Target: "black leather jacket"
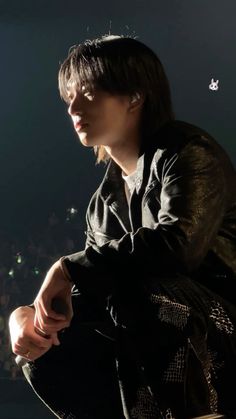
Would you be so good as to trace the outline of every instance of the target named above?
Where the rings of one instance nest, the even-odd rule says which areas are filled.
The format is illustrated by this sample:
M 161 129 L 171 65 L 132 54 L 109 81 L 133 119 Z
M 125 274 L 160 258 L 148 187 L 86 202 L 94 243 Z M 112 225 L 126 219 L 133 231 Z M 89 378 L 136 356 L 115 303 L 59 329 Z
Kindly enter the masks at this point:
M 171 121 L 160 128 L 145 151 L 139 157 L 137 166 L 136 187 L 128 206 L 125 194 L 123 181 L 120 168 L 111 160 L 103 180 L 90 202 L 87 212 L 87 234 L 86 249 L 65 257 L 65 263 L 73 280 L 81 292 L 107 296 L 121 283 L 124 291 L 131 283 L 134 287 L 139 276 L 144 284 L 148 277 L 186 275 L 200 281 L 229 300 L 236 289 L 236 173 L 230 159 L 220 145 L 205 131 L 191 124 L 180 121 Z

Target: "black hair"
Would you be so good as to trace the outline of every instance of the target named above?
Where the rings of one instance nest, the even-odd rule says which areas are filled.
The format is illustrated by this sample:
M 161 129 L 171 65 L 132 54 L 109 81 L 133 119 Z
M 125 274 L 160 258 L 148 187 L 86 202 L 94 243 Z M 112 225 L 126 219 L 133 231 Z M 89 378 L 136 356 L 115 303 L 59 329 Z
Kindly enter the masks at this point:
M 73 81 L 78 85 L 78 89 L 81 89 L 82 85 L 91 92 L 97 88 L 107 91 L 112 94 L 127 95 L 132 95 L 141 91 L 145 96 L 145 101 L 143 105 L 142 126 L 145 126 L 145 138 L 152 136 L 154 132 L 167 122 L 176 118 L 172 108 L 171 96 L 169 83 L 162 64 L 156 54 L 147 46 L 138 40 L 128 36 L 104 35 L 99 38 L 88 40 L 80 44 L 71 47 L 67 57 L 60 67 L 58 79 L 60 95 L 67 103 L 68 99 L 68 82 Z M 97 154 L 97 161 L 106 161 L 109 157 L 102 145 L 98 147 L 94 147 Z

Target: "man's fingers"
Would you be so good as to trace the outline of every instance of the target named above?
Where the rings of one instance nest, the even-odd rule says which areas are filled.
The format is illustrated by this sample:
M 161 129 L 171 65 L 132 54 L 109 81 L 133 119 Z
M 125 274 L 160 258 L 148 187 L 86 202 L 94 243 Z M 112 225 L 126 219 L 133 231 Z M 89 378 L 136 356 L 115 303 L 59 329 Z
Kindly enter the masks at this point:
M 69 322 L 68 321 L 64 322 L 52 319 L 47 319 L 47 322 L 42 324 L 42 325 L 38 323 L 38 319 L 35 315 L 34 326 L 37 333 L 37 330 L 42 337 L 45 335 L 50 335 L 53 333 L 55 333 L 69 326 Z
M 23 356 L 27 351 L 27 349 L 29 345 L 29 342 L 28 345 L 25 341 L 24 345 L 22 345 L 19 343 L 15 343 L 17 342 L 13 343 L 12 347 L 12 351 L 14 354 Z
M 42 312 L 41 307 L 42 307 L 39 303 L 36 307 L 34 322 L 35 327 L 45 333 L 50 334 L 68 326 L 69 325 L 69 321 L 65 319 L 65 315 L 63 320 L 59 320 L 45 315 L 45 312 Z
M 26 358 L 27 359 L 30 357 L 26 355 L 30 353 L 33 356 L 47 351 L 51 348 L 52 344 L 52 340 L 50 338 L 50 341 L 45 342 L 44 340 L 37 342 L 31 340 L 26 343 L 25 341 L 23 345 L 17 344 L 16 343 L 12 349 L 15 354 Z
M 21 354 L 22 357 L 29 361 L 33 361 L 45 354 L 50 348 L 35 348 L 30 348 L 25 354 Z
M 43 336 L 39 335 L 35 330 L 34 336 L 31 336 L 28 341 L 27 344 L 25 342 L 24 347 L 26 347 L 27 346 L 34 350 L 41 349 L 46 349 L 51 347 L 52 345 L 52 340 L 50 335 L 49 338 L 41 337 Z
M 35 302 L 35 319 L 34 323 L 36 327 L 37 328 L 42 330 L 42 332 L 49 333 L 49 334 L 58 331 L 63 328 L 68 327 L 70 323 L 70 319 L 67 319 L 65 315 L 59 314 L 54 311 L 55 310 L 49 309 L 51 310 L 46 310 L 44 306 L 39 302 Z
M 64 312 L 61 308 L 63 301 L 55 298 L 52 302 L 48 303 L 50 302 L 45 301 L 45 303 L 46 305 L 43 304 L 43 301 L 39 302 L 39 308 L 41 315 L 41 316 L 44 320 L 49 318 L 52 319 L 60 321 L 66 321 L 66 316 Z M 59 300 L 59 305 L 58 303 Z

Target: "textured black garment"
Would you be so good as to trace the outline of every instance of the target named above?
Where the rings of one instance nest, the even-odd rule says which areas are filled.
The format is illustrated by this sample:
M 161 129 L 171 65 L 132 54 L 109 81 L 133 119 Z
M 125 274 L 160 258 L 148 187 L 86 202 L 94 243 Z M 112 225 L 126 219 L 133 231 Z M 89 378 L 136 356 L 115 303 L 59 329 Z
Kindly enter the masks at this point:
M 112 312 L 114 319 L 119 325 L 119 333 L 117 337 L 117 364 L 125 418 L 130 419 L 189 419 L 198 416 L 220 412 L 225 414 L 227 418 L 236 419 L 235 391 L 234 382 L 236 371 L 236 335 L 235 331 L 236 317 L 236 311 L 235 307 L 193 280 L 183 277 L 173 278 L 155 279 L 150 283 L 149 292 L 149 303 L 140 297 L 136 311 L 131 303 L 132 316 L 128 306 L 123 306 L 117 302 L 113 303 Z
M 187 278 L 179 278 L 160 281 L 157 287 L 156 279 L 150 286 L 151 292 L 149 302 L 142 298 L 139 302 L 130 300 L 133 310 L 131 316 L 123 311 L 111 311 L 116 327 L 111 321 L 109 314 L 94 302 L 79 295 L 72 295 L 74 316 L 70 327 L 60 334 L 61 346 L 55 346 L 39 359 L 23 366 L 25 375 L 37 394 L 59 419 L 186 419 L 215 412 L 224 412 L 228 419 L 236 419 L 234 378 L 236 373 L 235 362 L 236 335 L 235 330 L 235 308 Z M 119 316 L 120 322 L 116 323 Z
M 171 418 L 183 419 L 216 412 L 228 413 L 229 419 L 236 417 L 234 410 L 235 394 L 229 383 L 234 379 L 236 371 L 235 343 L 236 305 L 236 175 L 230 159 L 222 148 L 208 133 L 197 127 L 181 121 L 172 121 L 161 128 L 139 158 L 136 173 L 136 186 L 129 207 L 126 200 L 120 169 L 115 163 L 111 162 L 100 186 L 90 201 L 87 214 L 87 241 L 85 250 L 65 257 L 65 262 L 71 276 L 81 293 L 106 305 L 116 327 L 117 363 L 124 414 L 126 418 L 148 419 Z
M 161 128 L 140 156 L 137 165 L 136 187 L 128 207 L 119 166 L 111 162 L 100 186 L 92 198 L 87 211 L 87 236 L 86 249 L 64 258 L 66 266 L 82 297 L 83 310 L 78 302 L 78 324 L 73 320 L 73 327 L 64 334 L 66 350 L 54 348 L 54 353 L 60 354 L 64 375 L 68 377 L 64 402 L 61 389 L 59 398 L 55 387 L 49 396 L 52 403 L 61 402 L 60 417 L 70 419 L 97 418 L 155 419 L 186 419 L 219 411 L 227 415 L 228 419 L 236 419 L 234 381 L 236 374 L 236 182 L 235 171 L 226 153 L 209 134 L 199 128 L 181 121 L 172 121 Z M 39 376 L 42 383 L 49 370 L 43 369 L 44 357 L 32 365 L 31 374 L 35 383 Z M 90 389 L 84 373 L 80 375 L 81 357 L 86 360 L 91 381 L 95 384 Z M 85 328 L 79 324 L 88 309 L 91 310 L 93 320 L 87 320 Z M 86 338 L 87 328 L 100 332 L 99 344 L 95 333 Z M 75 354 L 73 344 L 77 349 L 79 363 L 74 371 Z M 50 361 L 55 375 L 61 365 L 53 364 L 53 356 Z M 77 377 L 72 383 L 73 391 L 67 386 L 71 375 Z M 72 351 L 68 361 L 63 361 L 65 354 L 71 347 Z M 96 360 L 96 354 L 100 354 L 100 364 Z M 75 416 L 68 416 L 73 408 Z M 73 393 L 73 402 L 67 397 Z M 96 388 L 100 391 L 97 399 Z
M 123 293 L 128 287 L 133 288 L 133 281 L 122 283 L 123 271 L 128 272 L 137 278 L 141 273 L 144 279 L 150 275 L 171 276 L 181 273 L 198 279 L 211 289 L 216 291 L 235 302 L 236 248 L 236 173 L 229 158 L 225 152 L 208 133 L 199 128 L 181 121 L 173 121 L 160 128 L 150 146 L 139 158 L 137 166 L 136 187 L 128 208 L 124 190 L 124 186 L 119 167 L 111 161 L 103 180 L 90 202 L 87 213 L 87 238 L 86 249 L 66 257 L 65 261 L 72 278 L 76 283 L 80 291 L 103 297 L 112 294 L 115 288 L 123 286 Z

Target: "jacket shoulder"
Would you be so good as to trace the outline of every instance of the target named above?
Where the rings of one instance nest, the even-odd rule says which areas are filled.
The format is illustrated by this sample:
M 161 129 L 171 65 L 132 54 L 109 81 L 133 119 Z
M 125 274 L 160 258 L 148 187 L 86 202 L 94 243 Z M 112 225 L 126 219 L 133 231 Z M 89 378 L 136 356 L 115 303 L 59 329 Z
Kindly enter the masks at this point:
M 221 159 L 229 161 L 229 157 L 226 152 L 217 140 L 210 134 L 206 130 L 187 122 L 178 120 L 174 120 L 169 122 L 160 128 L 157 132 L 155 137 L 153 141 L 154 146 L 159 155 L 179 154 L 186 149 L 189 149 L 190 152 L 199 149 L 201 149 L 210 154 L 217 156 Z
M 232 163 L 226 152 L 218 142 L 205 130 L 195 125 L 183 121 L 175 120 L 166 124 L 157 132 L 157 136 L 155 139 L 155 149 L 152 161 L 152 164 L 156 171 L 161 172 L 164 166 L 169 168 L 169 164 L 178 159 L 178 161 L 182 161 L 182 164 L 189 164 L 193 161 L 200 166 L 213 163 L 221 166 L 227 174 L 229 176 L 235 175 Z
M 209 140 L 208 141 L 216 143 L 216 140 L 205 130 L 197 126 L 187 122 L 178 120 L 174 120 L 169 122 L 163 126 L 157 134 L 159 138 L 158 139 L 158 145 L 164 148 L 172 147 L 172 149 L 181 146 L 183 146 L 190 141 L 191 138 L 196 137 L 201 137 Z
M 191 123 L 185 121 L 179 120 L 174 120 L 165 125 L 170 129 L 174 130 L 177 132 L 185 133 L 186 135 L 190 136 L 194 135 L 203 134 L 210 135 L 207 131 L 200 127 Z

